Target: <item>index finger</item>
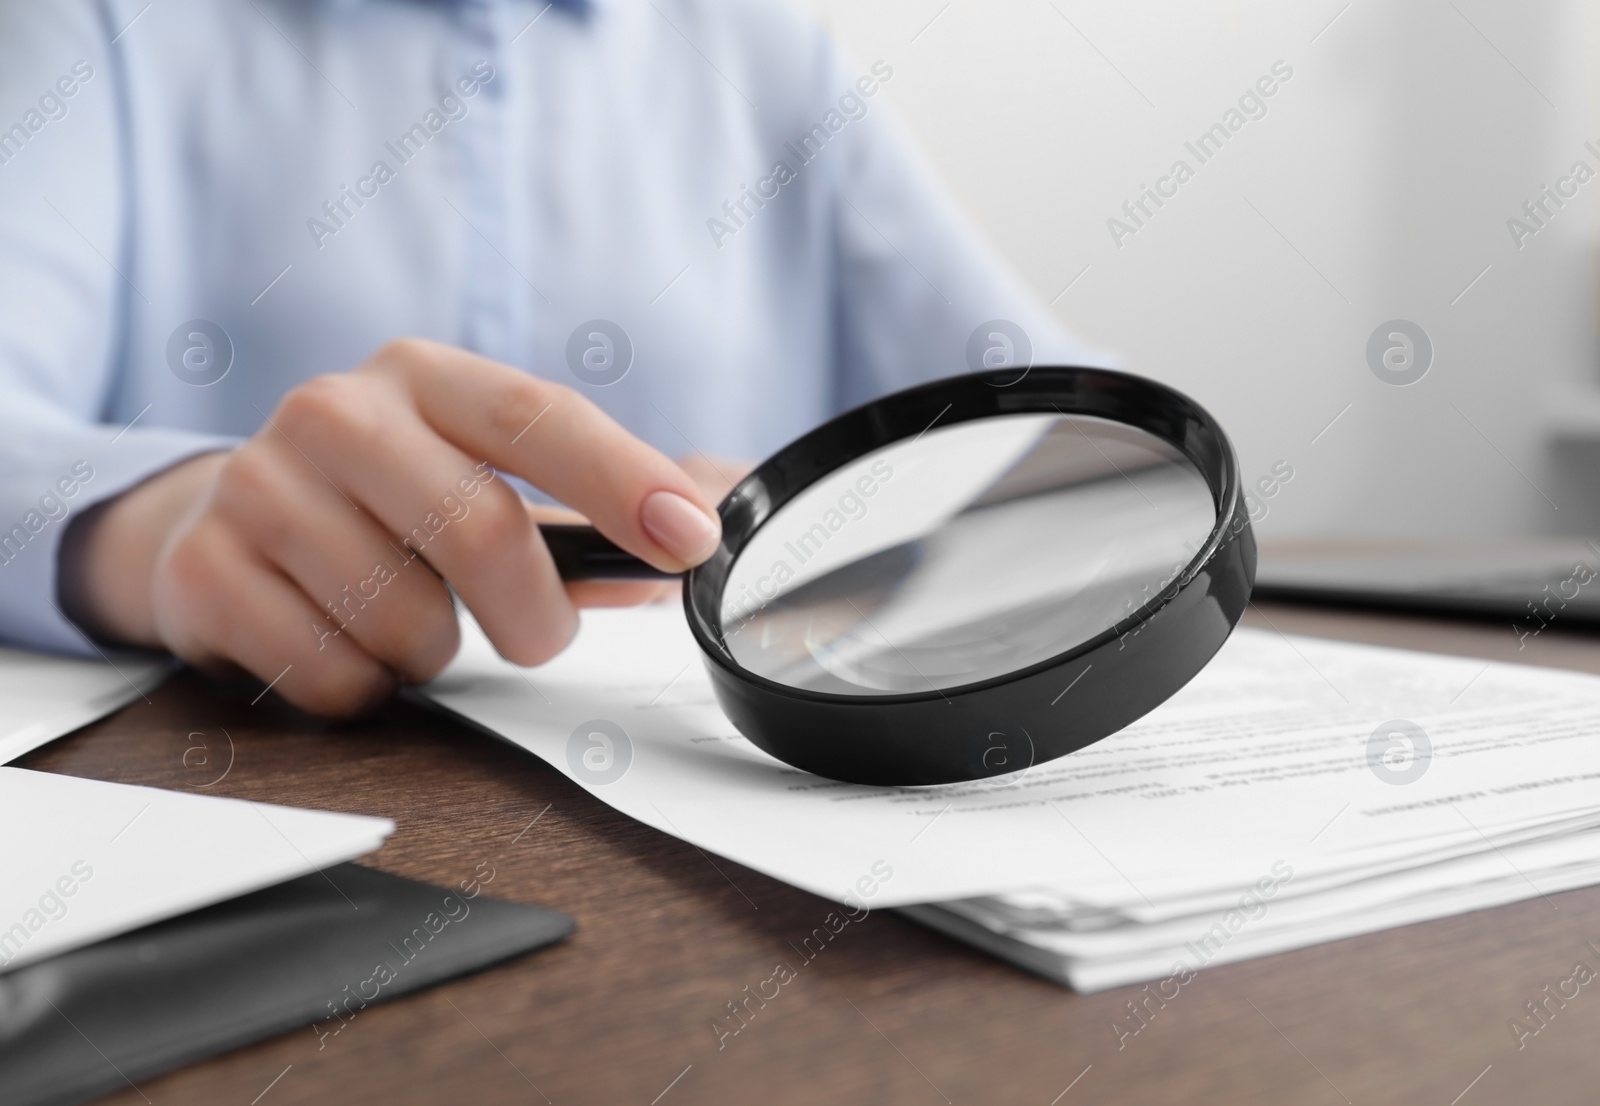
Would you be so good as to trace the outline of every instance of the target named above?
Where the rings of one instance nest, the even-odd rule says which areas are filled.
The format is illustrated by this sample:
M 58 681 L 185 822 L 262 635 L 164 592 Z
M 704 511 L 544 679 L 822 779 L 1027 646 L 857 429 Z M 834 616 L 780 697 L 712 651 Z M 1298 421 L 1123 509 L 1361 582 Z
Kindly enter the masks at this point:
M 422 340 L 406 340 L 384 348 L 369 364 L 402 382 L 419 412 L 435 431 L 463 451 L 522 478 L 587 516 L 610 540 L 659 569 L 680 572 L 709 557 L 720 539 L 720 521 L 694 480 L 666 456 L 635 437 L 588 400 L 571 389 L 469 352 Z

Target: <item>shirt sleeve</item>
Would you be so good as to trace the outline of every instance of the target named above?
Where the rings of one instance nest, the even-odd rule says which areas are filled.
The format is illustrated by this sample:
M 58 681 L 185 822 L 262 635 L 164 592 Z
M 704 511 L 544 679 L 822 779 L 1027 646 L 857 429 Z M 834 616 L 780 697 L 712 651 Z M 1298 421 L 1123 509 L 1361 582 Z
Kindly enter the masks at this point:
M 131 299 L 143 294 L 126 279 L 131 242 L 118 69 L 111 22 L 118 5 L 66 0 L 53 4 L 0 4 L 0 535 L 0 639 L 52 651 L 91 655 L 96 647 L 59 611 L 57 562 L 61 539 L 77 514 L 189 456 L 235 444 L 231 438 L 158 428 L 160 412 L 151 408 L 127 419 L 109 420 L 120 368 L 119 345 Z
M 819 121 L 823 126 L 861 114 L 842 127 L 843 146 L 833 182 L 831 211 L 836 255 L 838 404 L 843 409 L 890 391 L 946 376 L 1008 365 L 1076 364 L 1112 368 L 1117 358 L 1072 336 L 991 247 L 940 180 L 937 170 L 916 146 L 883 90 L 894 81 L 894 68 L 881 60 L 859 70 L 830 49 L 825 86 L 817 91 Z

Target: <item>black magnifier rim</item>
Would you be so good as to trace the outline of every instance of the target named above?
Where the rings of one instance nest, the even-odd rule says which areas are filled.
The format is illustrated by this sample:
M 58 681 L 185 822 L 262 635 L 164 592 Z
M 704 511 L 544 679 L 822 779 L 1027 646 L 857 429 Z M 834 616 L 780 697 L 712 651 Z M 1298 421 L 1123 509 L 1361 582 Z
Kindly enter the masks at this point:
M 1200 405 L 1172 388 L 1130 373 L 1080 366 L 1035 366 L 1018 378 L 1014 368 L 947 378 L 891 394 L 841 414 L 781 449 L 742 480 L 719 505 L 724 539 L 712 557 L 689 573 L 682 593 L 686 616 L 725 711 L 749 740 L 781 760 L 823 776 L 852 782 L 907 785 L 958 782 L 1017 770 L 973 759 L 971 727 L 992 724 L 1026 729 L 1026 721 L 1071 733 L 1027 736 L 1029 747 L 1045 746 L 1029 763 L 1052 759 L 1093 742 L 1153 709 L 1191 678 L 1225 641 L 1249 600 L 1256 560 L 1237 459 L 1221 425 Z M 1030 413 L 1093 416 L 1141 429 L 1171 446 L 1191 462 L 1208 485 L 1217 508 L 1217 521 L 1202 547 L 1153 599 L 1095 637 L 1014 672 L 959 686 L 882 695 L 852 695 L 790 687 L 750 672 L 733 659 L 720 626 L 723 590 L 732 566 L 753 537 L 787 502 L 820 479 L 887 445 L 975 419 Z M 1150 658 L 1149 679 L 1120 679 L 1109 689 L 1126 701 L 1086 712 L 1094 719 L 1053 725 L 1029 702 L 1007 703 L 1004 690 L 1028 683 L 1043 673 L 1106 662 L 1120 673 L 1140 657 Z M 1206 610 L 1178 601 L 1200 580 Z M 925 727 L 925 741 L 890 731 L 909 725 Z M 1177 605 L 1186 608 L 1158 630 L 1154 620 Z M 927 712 L 931 704 L 957 710 Z

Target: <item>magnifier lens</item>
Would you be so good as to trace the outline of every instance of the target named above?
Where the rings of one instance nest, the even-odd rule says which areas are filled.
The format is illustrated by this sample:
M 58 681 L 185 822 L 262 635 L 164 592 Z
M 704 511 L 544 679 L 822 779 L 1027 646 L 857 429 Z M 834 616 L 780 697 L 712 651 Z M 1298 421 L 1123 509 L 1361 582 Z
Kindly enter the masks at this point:
M 1213 495 L 1200 471 L 1174 447 L 1141 429 L 1091 415 L 1004 414 L 931 430 L 864 455 L 792 497 L 753 535 L 729 570 L 721 604 L 721 628 L 731 657 L 747 671 L 786 687 L 843 695 L 875 696 L 942 691 L 1014 673 L 1093 639 L 1155 598 L 1198 554 L 1219 522 Z

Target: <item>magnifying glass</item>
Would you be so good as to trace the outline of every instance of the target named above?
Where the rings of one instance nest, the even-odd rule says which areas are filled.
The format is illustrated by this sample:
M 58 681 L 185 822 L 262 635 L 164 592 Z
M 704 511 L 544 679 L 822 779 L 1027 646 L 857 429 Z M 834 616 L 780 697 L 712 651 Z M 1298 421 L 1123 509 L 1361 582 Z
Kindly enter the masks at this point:
M 1140 718 L 1184 686 L 1214 656 L 1242 615 L 1253 585 L 1256 553 L 1233 448 L 1215 419 L 1191 399 L 1163 385 L 1128 374 L 1080 367 L 1035 367 L 1017 379 L 1014 369 L 954 377 L 892 394 L 836 417 L 782 449 L 747 476 L 719 505 L 723 542 L 684 582 L 684 608 L 724 712 L 749 741 L 792 766 L 836 780 L 875 785 L 932 785 L 1012 774 L 1087 746 Z M 544 525 L 540 528 L 564 579 L 661 577 L 587 526 Z

